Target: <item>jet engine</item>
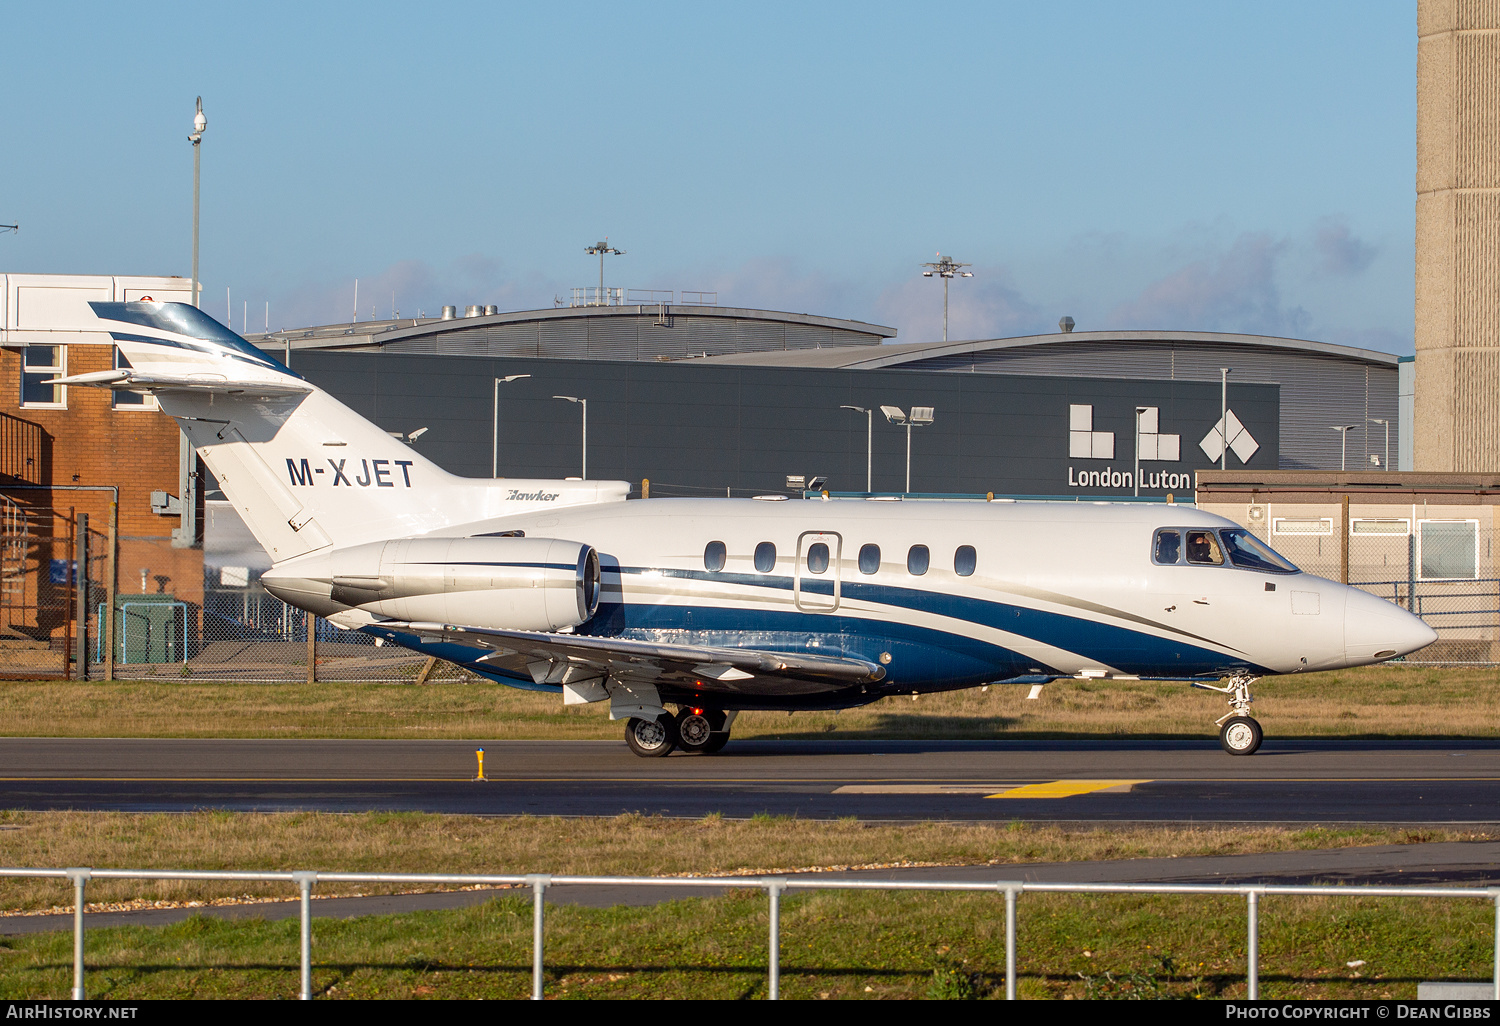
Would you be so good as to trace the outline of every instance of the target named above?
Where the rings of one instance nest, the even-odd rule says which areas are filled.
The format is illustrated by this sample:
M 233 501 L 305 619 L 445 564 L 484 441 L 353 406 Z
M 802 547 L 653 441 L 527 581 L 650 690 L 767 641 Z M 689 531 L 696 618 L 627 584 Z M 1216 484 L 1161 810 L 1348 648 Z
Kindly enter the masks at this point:
M 552 631 L 581 624 L 596 612 L 600 593 L 600 563 L 595 549 L 583 543 L 556 539 L 515 537 L 473 538 L 412 538 L 356 546 L 274 568 L 261 576 L 264 587 L 280 599 L 327 617 L 352 607 L 364 610 L 378 617 L 482 625 L 521 630 Z

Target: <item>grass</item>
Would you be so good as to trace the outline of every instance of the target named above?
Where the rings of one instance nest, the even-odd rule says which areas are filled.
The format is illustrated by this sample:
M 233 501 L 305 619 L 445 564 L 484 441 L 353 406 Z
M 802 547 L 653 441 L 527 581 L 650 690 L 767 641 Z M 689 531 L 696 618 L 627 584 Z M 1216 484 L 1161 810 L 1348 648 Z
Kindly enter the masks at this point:
M 1236 828 L 1129 827 L 1081 829 L 1054 825 L 920 822 L 908 824 L 804 821 L 788 817 L 669 819 L 634 815 L 587 819 L 548 817 L 495 818 L 415 813 L 157 814 L 152 813 L 0 812 L 0 866 L 81 866 L 148 869 L 328 870 L 513 874 L 535 872 L 601 875 L 709 875 L 897 865 L 985 865 L 1324 849 L 1364 845 L 1486 839 L 1490 835 L 1473 831 L 1350 827 L 1293 829 L 1259 826 Z M 201 901 L 250 895 L 292 897 L 291 885 L 166 881 L 98 881 L 89 884 L 89 904 Z M 71 902 L 67 881 L 0 878 L 0 910 L 44 910 Z M 363 887 L 361 893 L 388 892 L 396 887 Z
M 323 683 L 313 684 L 154 682 L 0 682 L 0 723 L 6 736 L 99 737 L 569 739 L 620 739 L 623 727 L 608 720 L 605 704 L 564 707 L 559 697 L 485 683 L 395 684 Z M 881 700 L 872 706 L 836 713 L 743 713 L 735 724 L 735 738 L 949 738 L 972 739 L 1081 737 L 1212 738 L 1212 722 L 1226 709 L 1221 697 L 1177 683 L 1066 681 L 1047 685 L 1040 699 L 1028 702 L 1024 685 Z M 1384 666 L 1266 679 L 1257 684 L 1255 712 L 1274 737 L 1500 737 L 1500 669 L 1449 669 Z
M 781 996 L 806 999 L 1004 996 L 1004 902 L 996 895 L 818 892 L 784 899 L 781 922 Z M 1242 999 L 1245 995 L 1245 907 L 1242 899 L 1211 897 L 1027 895 L 1018 905 L 1019 996 L 1034 998 L 1134 997 Z M 1260 991 L 1264 999 L 1410 999 L 1423 979 L 1487 979 L 1491 965 L 1492 911 L 1486 901 L 1283 897 L 1262 900 Z M 760 998 L 766 994 L 767 901 L 762 893 L 749 891 L 646 908 L 549 907 L 546 928 L 546 988 L 558 998 Z M 521 998 L 530 991 L 531 907 L 526 899 L 505 898 L 469 909 L 339 921 L 314 920 L 313 994 L 327 998 Z M 297 993 L 297 920 L 228 923 L 199 916 L 166 928 L 107 928 L 88 933 L 88 996 L 117 1001 L 159 998 L 291 998 Z M 64 932 L 10 938 L 0 945 L 0 999 L 65 997 L 71 985 L 71 934 Z

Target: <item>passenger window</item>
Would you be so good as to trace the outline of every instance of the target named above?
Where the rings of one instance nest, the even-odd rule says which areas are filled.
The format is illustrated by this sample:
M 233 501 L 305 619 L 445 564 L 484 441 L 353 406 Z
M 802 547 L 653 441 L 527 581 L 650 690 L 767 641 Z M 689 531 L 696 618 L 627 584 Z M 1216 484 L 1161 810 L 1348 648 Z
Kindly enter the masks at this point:
M 1188 563 L 1199 565 L 1223 565 L 1224 557 L 1214 533 L 1210 531 L 1191 531 L 1186 533 L 1186 554 Z
M 1153 561 L 1158 564 L 1174 565 L 1180 562 L 1181 548 L 1180 534 L 1174 530 L 1164 530 L 1157 533 L 1153 553 Z
M 925 574 L 929 568 L 930 556 L 928 547 L 924 545 L 914 545 L 909 549 L 907 564 L 909 573 L 917 576 Z
M 774 570 L 776 561 L 776 546 L 770 542 L 761 542 L 756 547 L 754 555 L 754 565 L 756 570 L 762 573 L 768 573 Z
M 814 574 L 822 574 L 827 571 L 829 564 L 829 550 L 826 544 L 819 542 L 809 547 L 806 558 L 807 569 Z
M 712 541 L 707 544 L 704 553 L 704 565 L 707 570 L 713 572 L 723 571 L 726 561 L 726 545 L 721 541 Z
M 872 575 L 878 572 L 881 560 L 881 552 L 879 546 L 874 544 L 864 544 L 859 551 L 858 564 L 861 574 Z
M 977 557 L 975 548 L 969 545 L 959 546 L 955 553 L 954 560 L 955 573 L 959 576 L 970 576 L 975 572 Z

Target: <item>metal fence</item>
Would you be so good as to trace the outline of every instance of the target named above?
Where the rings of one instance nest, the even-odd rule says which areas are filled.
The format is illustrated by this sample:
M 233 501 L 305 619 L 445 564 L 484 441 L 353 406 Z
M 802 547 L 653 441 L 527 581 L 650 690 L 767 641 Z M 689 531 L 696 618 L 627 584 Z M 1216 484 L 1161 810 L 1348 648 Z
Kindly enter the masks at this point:
M 472 874 L 403 874 L 302 871 L 264 872 L 0 867 L 0 877 L 60 878 L 74 885 L 74 1000 L 84 1000 L 86 884 L 92 879 L 181 880 L 283 882 L 296 884 L 300 901 L 300 999 L 311 1000 L 311 894 L 314 883 L 396 883 L 420 885 L 505 886 L 530 888 L 533 904 L 532 999 L 544 998 L 544 955 L 545 894 L 549 887 L 563 885 L 761 889 L 769 899 L 768 998 L 780 999 L 781 898 L 787 891 L 838 890 L 983 892 L 1004 895 L 1006 925 L 1006 999 L 1016 1000 L 1018 898 L 1024 893 L 1234 895 L 1245 897 L 1247 913 L 1247 997 L 1259 1000 L 1259 900 L 1266 895 L 1482 899 L 1494 904 L 1493 997 L 1500 1002 L 1500 887 L 1469 888 L 1365 886 L 1063 883 L 940 881 L 879 881 L 776 876 L 750 877 L 662 877 Z

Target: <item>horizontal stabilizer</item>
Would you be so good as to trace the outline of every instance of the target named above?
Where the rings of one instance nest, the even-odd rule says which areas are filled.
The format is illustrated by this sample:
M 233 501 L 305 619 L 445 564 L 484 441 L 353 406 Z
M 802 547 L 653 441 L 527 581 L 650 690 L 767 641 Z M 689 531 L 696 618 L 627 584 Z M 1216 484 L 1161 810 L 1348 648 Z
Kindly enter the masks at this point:
M 257 380 L 253 381 L 235 380 L 215 373 L 196 373 L 188 375 L 168 375 L 157 373 L 143 373 L 132 369 L 122 368 L 49 379 L 45 384 L 107 387 L 115 390 L 149 392 L 207 392 L 220 394 L 268 396 L 308 394 L 314 389 L 304 381 L 289 378 L 277 381 Z
M 550 660 L 596 671 L 596 675 L 619 681 L 639 680 L 700 692 L 764 696 L 779 696 L 820 693 L 881 681 L 886 672 L 879 664 L 857 658 L 690 645 L 666 644 L 618 638 L 483 628 L 438 623 L 386 621 L 379 628 L 492 649 L 495 654 L 485 658 L 484 664 L 529 673 L 528 665 L 538 660 Z

